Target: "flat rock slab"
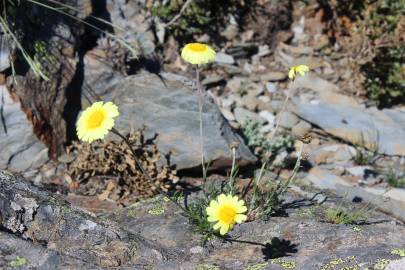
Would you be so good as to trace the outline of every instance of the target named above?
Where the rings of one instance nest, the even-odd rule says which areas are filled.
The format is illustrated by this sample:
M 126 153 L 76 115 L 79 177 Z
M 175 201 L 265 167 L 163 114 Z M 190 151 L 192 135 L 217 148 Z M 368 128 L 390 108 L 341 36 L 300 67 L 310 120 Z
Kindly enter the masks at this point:
M 329 133 L 348 142 L 368 148 L 381 154 L 405 156 L 405 112 L 403 111 L 389 109 L 379 110 L 376 108 L 365 109 L 360 107 L 352 106 L 325 104 L 327 103 L 314 104 L 301 102 L 297 104 L 297 114 L 304 119 L 320 127 Z
M 375 187 L 363 187 L 349 182 L 327 170 L 318 167 L 314 167 L 309 172 L 306 178 L 306 180 L 313 184 L 318 188 L 331 190 L 342 196 L 344 196 L 351 200 L 355 198 L 360 198 L 364 201 L 374 204 L 380 209 L 398 218 L 405 222 L 405 189 L 401 188 L 391 188 L 387 190 L 383 188 Z
M 43 164 L 48 160 L 48 150 L 44 144 L 40 142 L 34 134 L 32 124 L 27 118 L 26 114 L 21 110 L 20 103 L 12 99 L 12 97 L 4 86 L 0 86 L 0 169 L 6 169 L 19 172 L 37 168 Z
M 96 217 L 73 206 L 47 191 L 38 188 L 19 177 L 3 171 L 0 175 L 0 202 L 1 226 L 8 230 L 0 232 L 0 264 L 3 269 L 14 267 L 21 269 L 66 269 L 183 269 L 187 270 L 204 269 L 265 269 L 278 270 L 282 269 L 311 270 L 346 269 L 367 269 L 384 269 L 376 266 L 395 264 L 401 259 L 400 255 L 405 246 L 405 225 L 394 219 L 381 213 L 372 211 L 369 215 L 369 222 L 364 225 L 337 225 L 326 223 L 318 212 L 337 205 L 341 202 L 328 201 L 326 205 L 316 205 L 317 210 L 313 211 L 309 200 L 295 194 L 288 194 L 286 200 L 291 203 L 296 201 L 295 207 L 286 207 L 284 217 L 272 217 L 268 222 L 254 221 L 235 226 L 229 237 L 238 241 L 225 241 L 215 238 L 210 239 L 206 245 L 202 245 L 201 236 L 194 233 L 186 218 L 181 215 L 181 211 L 172 203 L 159 196 L 124 209 L 115 210 L 110 214 Z M 58 268 L 53 267 L 59 262 Z
M 188 169 L 200 166 L 201 158 L 200 153 L 198 96 L 196 92 L 191 90 L 191 83 L 183 77 L 172 74 L 161 74 L 161 76 L 149 73 L 141 73 L 126 78 L 109 92 L 104 90 L 103 100 L 113 100 L 119 107 L 120 115 L 117 119 L 116 128 L 124 133 L 139 129 L 146 125 L 146 139 L 156 137 L 156 141 L 159 151 L 164 155 L 170 155 L 170 163 L 176 165 L 177 169 Z M 232 129 L 215 104 L 209 97 L 205 97 L 203 110 L 204 144 L 206 161 L 211 161 L 210 169 L 217 169 L 230 166 L 231 162 L 231 151 L 229 145 L 234 142 L 238 143 L 237 158 L 240 166 L 253 163 L 257 160 L 238 134 Z
M 221 241 L 215 238 L 208 241 L 207 245 L 202 245 L 199 235 L 192 233 L 192 229 L 177 207 L 161 198 L 157 197 L 148 201 L 138 203 L 128 208 L 115 212 L 105 217 L 115 221 L 129 231 L 139 234 L 158 243 L 175 252 L 183 252 L 184 260 L 180 262 L 169 262 L 158 269 L 265 269 L 273 270 L 290 269 L 302 270 L 357 269 L 383 269 L 376 266 L 400 260 L 400 256 L 392 253 L 394 249 L 405 249 L 405 225 L 381 213 L 374 212 L 370 214 L 370 223 L 365 225 L 337 225 L 324 222 L 320 215 L 305 216 L 310 211 L 310 207 L 304 206 L 294 209 L 287 209 L 287 217 L 272 217 L 268 222 L 256 221 L 237 225 L 231 234 L 232 238 L 252 243 L 244 243 Z M 320 209 L 330 207 L 321 205 Z

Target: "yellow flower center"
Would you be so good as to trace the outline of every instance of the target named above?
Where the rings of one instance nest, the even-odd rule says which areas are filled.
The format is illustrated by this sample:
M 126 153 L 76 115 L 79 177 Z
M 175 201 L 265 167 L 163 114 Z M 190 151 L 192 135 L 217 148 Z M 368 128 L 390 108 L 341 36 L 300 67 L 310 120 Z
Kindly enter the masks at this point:
M 207 48 L 207 46 L 203 44 L 199 43 L 192 43 L 188 45 L 188 48 L 193 51 L 197 52 L 201 52 L 206 50 Z
M 229 224 L 233 223 L 236 215 L 236 212 L 234 208 L 232 207 L 227 206 L 223 206 L 219 211 L 219 220 L 225 223 Z
M 95 111 L 90 115 L 88 119 L 87 126 L 90 129 L 92 129 L 100 127 L 105 118 L 105 114 L 101 111 Z

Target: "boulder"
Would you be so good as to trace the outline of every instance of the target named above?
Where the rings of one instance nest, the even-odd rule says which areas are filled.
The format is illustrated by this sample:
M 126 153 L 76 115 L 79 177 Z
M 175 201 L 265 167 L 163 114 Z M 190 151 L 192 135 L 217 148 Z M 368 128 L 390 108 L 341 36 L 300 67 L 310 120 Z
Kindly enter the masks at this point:
M 86 68 L 85 75 L 86 81 L 98 81 L 99 87 L 94 91 L 105 100 L 112 100 L 119 106 L 120 114 L 116 122 L 116 128 L 124 133 L 132 131 L 146 126 L 146 138 L 156 138 L 157 147 L 163 155 L 169 155 L 171 164 L 176 165 L 177 170 L 195 168 L 200 166 L 200 150 L 199 127 L 198 100 L 197 92 L 192 90 L 192 83 L 186 78 L 169 73 L 155 74 L 145 72 L 125 78 L 114 84 L 109 84 L 103 87 L 99 76 L 102 72 L 94 77 Z M 203 112 L 204 142 L 204 149 L 206 161 L 212 161 L 210 169 L 217 169 L 231 165 L 231 152 L 229 146 L 233 141 L 239 143 L 237 158 L 240 166 L 242 166 L 256 162 L 256 158 L 250 151 L 241 138 L 229 125 L 211 98 L 205 95 Z M 117 82 L 108 75 L 108 82 Z

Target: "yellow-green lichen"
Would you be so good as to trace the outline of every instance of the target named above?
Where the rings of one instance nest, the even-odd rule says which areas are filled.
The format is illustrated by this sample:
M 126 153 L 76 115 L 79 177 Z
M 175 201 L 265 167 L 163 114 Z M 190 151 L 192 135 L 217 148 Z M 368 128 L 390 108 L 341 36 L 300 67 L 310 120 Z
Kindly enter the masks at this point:
M 285 269 L 295 269 L 296 267 L 296 263 L 293 261 L 286 260 L 279 258 L 275 259 L 272 259 L 271 262 L 272 264 L 276 264 L 284 268 Z
M 195 269 L 196 270 L 220 270 L 220 268 L 214 265 L 208 264 L 199 264 L 201 265 L 197 265 Z
M 384 270 L 387 265 L 392 261 L 388 259 L 377 259 L 376 263 L 374 265 L 374 270 Z
M 265 269 L 268 264 L 269 263 L 266 262 L 257 264 L 253 265 L 250 265 L 245 268 L 245 270 L 260 270 Z
M 395 255 L 399 255 L 401 257 L 405 257 L 405 249 L 403 248 L 395 248 L 397 249 L 393 249 L 391 252 L 391 254 Z
M 132 209 L 128 210 L 127 215 L 127 217 L 133 218 L 136 217 L 137 211 L 137 209 L 131 208 Z
M 358 264 L 356 262 L 356 257 L 354 256 L 349 256 L 344 259 L 342 258 L 338 258 L 330 261 L 321 267 L 320 270 L 329 270 L 333 269 L 346 270 L 356 270 L 360 269 Z
M 162 205 L 158 204 L 157 204 L 153 206 L 153 208 L 148 211 L 149 214 L 154 215 L 163 215 L 161 214 L 165 213 L 165 209 Z
M 358 227 L 359 226 L 355 226 L 352 228 L 354 232 L 362 232 L 363 231 L 362 228 Z
M 352 266 L 348 266 L 338 269 L 341 270 L 360 270 L 359 266 L 358 265 L 354 265 Z
M 18 267 L 26 265 L 28 263 L 27 259 L 23 257 L 18 256 L 13 260 L 11 261 L 7 264 L 11 267 Z

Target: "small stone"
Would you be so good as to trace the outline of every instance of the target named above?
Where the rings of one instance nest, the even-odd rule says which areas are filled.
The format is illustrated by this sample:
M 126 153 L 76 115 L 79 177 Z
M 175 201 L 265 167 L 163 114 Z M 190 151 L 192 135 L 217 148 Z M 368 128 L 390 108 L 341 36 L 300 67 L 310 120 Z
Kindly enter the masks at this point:
M 258 97 L 259 100 L 265 103 L 269 103 L 271 100 L 269 96 L 262 95 Z
M 221 109 L 221 111 L 224 117 L 229 121 L 234 121 L 236 120 L 232 112 L 226 109 Z
M 236 129 L 240 129 L 241 128 L 241 124 L 237 123 L 239 122 L 234 121 L 230 121 L 229 123 L 232 128 Z
M 242 125 L 243 125 L 250 119 L 255 122 L 262 124 L 263 124 L 267 121 L 266 120 L 257 114 L 246 109 L 239 107 L 235 109 L 234 114 L 237 121 L 239 123 Z
M 298 137 L 302 136 L 309 132 L 311 128 L 311 124 L 308 123 L 308 122 L 301 120 L 300 120 L 298 124 L 295 125 L 292 129 L 293 136 L 294 135 Z
M 193 254 L 203 254 L 204 252 L 204 248 L 200 246 L 195 246 L 191 248 L 190 249 L 190 253 Z
M 350 173 L 351 175 L 356 176 L 363 178 L 365 175 L 366 170 L 371 170 L 373 169 L 369 166 L 356 166 L 354 167 L 346 168 L 346 171 Z
M 248 74 L 251 74 L 252 72 L 252 65 L 247 62 L 245 62 L 245 64 L 243 66 L 243 71 Z
M 251 111 L 255 111 L 258 107 L 259 106 L 259 102 L 258 98 L 257 98 L 255 93 L 249 93 L 249 94 L 243 97 L 242 99 L 243 103 L 247 109 Z
M 353 156 L 349 148 L 347 147 L 340 147 L 335 153 L 335 155 L 333 157 L 334 161 L 345 162 L 346 162 L 350 161 L 353 157 Z
M 275 117 L 271 112 L 267 111 L 261 111 L 258 115 L 265 119 L 266 119 L 268 124 L 271 126 L 273 126 L 275 122 Z
M 58 157 L 58 161 L 64 163 L 70 163 L 74 161 L 76 157 L 73 153 L 68 153 L 70 154 L 63 154 Z
M 272 100 L 270 104 L 270 106 L 274 111 L 275 112 L 280 112 L 283 106 L 283 102 L 279 100 Z
M 261 80 L 264 81 L 282 81 L 286 79 L 287 78 L 287 74 L 282 72 L 275 71 L 271 71 L 262 75 L 261 76 Z
M 247 91 L 247 87 L 249 83 L 248 79 L 244 77 L 240 77 L 236 76 L 227 81 L 226 88 L 227 88 L 231 90 L 232 92 L 236 93 L 240 92 Z
M 239 33 L 239 29 L 237 25 L 233 24 L 229 24 L 226 28 L 220 35 L 225 37 L 225 38 L 229 40 L 233 40 L 238 34 Z
M 271 82 L 267 82 L 266 84 L 266 88 L 269 93 L 276 93 L 278 89 L 278 85 L 275 83 Z
M 280 126 L 287 128 L 291 128 L 295 126 L 299 121 L 299 118 L 294 114 L 290 112 L 286 111 L 278 115 L 279 118 L 280 116 Z
M 222 107 L 231 107 L 235 102 L 235 100 L 229 98 L 225 98 L 221 100 Z
M 217 75 L 212 75 L 214 76 L 209 76 L 204 79 L 201 83 L 203 84 L 201 85 L 209 85 L 218 83 L 224 80 L 225 79 L 221 76 Z
M 234 57 L 231 55 L 225 53 L 219 52 L 216 55 L 216 57 L 215 62 L 219 64 L 226 64 L 233 65 L 235 62 Z

